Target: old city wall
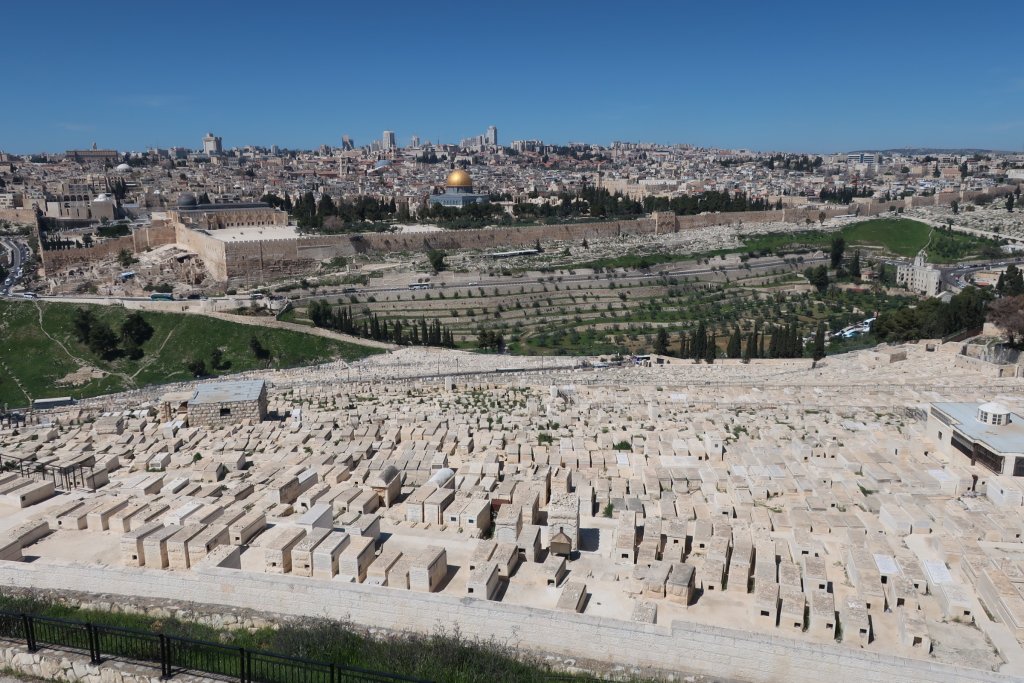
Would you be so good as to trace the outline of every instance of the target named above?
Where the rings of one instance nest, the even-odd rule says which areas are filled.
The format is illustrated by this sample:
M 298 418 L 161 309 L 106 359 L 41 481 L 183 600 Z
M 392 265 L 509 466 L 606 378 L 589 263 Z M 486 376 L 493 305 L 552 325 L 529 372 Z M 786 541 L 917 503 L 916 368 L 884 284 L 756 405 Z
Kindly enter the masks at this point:
M 36 223 L 36 215 L 34 209 L 30 208 L 6 208 L 0 210 L 0 220 L 8 221 L 13 223 L 33 225 Z
M 224 243 L 224 271 L 211 269 L 217 279 L 229 279 L 230 284 L 252 284 L 276 278 L 307 274 L 320 261 L 359 253 L 375 255 L 398 252 L 422 252 L 432 249 L 446 250 L 469 249 L 483 250 L 529 248 L 538 242 L 575 241 L 616 237 L 622 235 L 648 235 L 669 233 L 720 225 L 773 222 L 817 222 L 820 210 L 788 209 L 781 211 L 759 211 L 680 216 L 664 213 L 636 220 L 578 223 L 413 233 L 363 233 L 350 235 L 307 236 L 291 239 Z M 846 209 L 825 209 L 826 216 L 841 215 Z
M 225 246 L 224 242 L 220 241 L 201 231 L 193 230 L 176 223 L 176 242 L 186 250 L 196 253 L 202 260 L 213 277 L 218 280 L 225 280 L 228 276 Z
M 240 241 L 223 243 L 226 277 L 232 284 L 255 283 L 283 277 L 304 275 L 314 270 L 319 262 L 340 256 L 352 256 L 355 252 L 351 235 L 315 236 L 286 239 Z
M 0 584 L 14 587 L 120 595 L 143 601 L 156 598 L 214 606 L 235 607 L 292 616 L 316 616 L 350 621 L 357 625 L 407 631 L 431 632 L 442 628 L 544 652 L 618 664 L 674 670 L 760 682 L 818 683 L 822 680 L 847 683 L 889 680 L 904 683 L 1009 683 L 1014 678 L 996 673 L 879 654 L 846 646 L 814 644 L 783 637 L 676 621 L 669 626 L 648 624 L 450 596 L 279 575 L 257 574 L 200 563 L 187 573 L 57 562 L 24 563 L 0 561 Z
M 821 210 L 786 209 L 778 211 L 755 211 L 679 216 L 663 213 L 656 214 L 652 217 L 634 220 L 495 228 L 407 234 L 373 233 L 361 234 L 350 238 L 356 250 L 361 253 L 379 253 L 413 251 L 422 251 L 426 249 L 481 249 L 531 247 L 538 241 L 545 243 L 555 241 L 578 241 L 584 239 L 611 238 L 622 235 L 662 234 L 722 225 L 740 225 L 752 223 L 819 221 Z M 844 207 L 824 210 L 827 217 L 848 213 L 848 209 Z
M 590 239 L 612 237 L 623 234 L 649 234 L 655 231 L 654 220 L 645 218 L 636 220 L 494 228 L 417 233 L 394 234 L 388 233 L 364 233 L 351 238 L 355 249 L 361 253 L 377 253 L 419 251 L 430 249 L 476 249 L 485 250 L 497 248 L 532 247 L 538 240 L 542 242 Z
M 855 209 L 843 206 L 823 209 L 786 209 L 779 211 L 757 211 L 680 216 L 664 213 L 634 220 L 575 223 L 419 233 L 363 233 L 351 235 L 326 235 L 297 237 L 293 239 L 218 243 L 207 250 L 190 245 L 210 266 L 216 278 L 222 280 L 230 278 L 232 282 L 255 282 L 280 277 L 306 274 L 320 261 L 362 253 L 376 255 L 395 252 L 421 252 L 430 249 L 452 250 L 461 249 L 491 250 L 532 247 L 537 242 L 570 241 L 675 232 L 721 225 L 780 222 L 813 224 L 819 221 L 821 212 L 828 217 L 847 214 L 855 210 L 864 217 L 890 212 L 893 206 L 908 201 L 894 202 L 861 204 Z M 1014 186 L 1002 186 L 989 191 L 961 193 L 963 202 L 983 194 L 1000 195 L 1012 190 Z M 949 203 L 944 194 L 918 198 L 920 206 Z M 179 229 L 179 237 L 185 237 L 181 233 L 198 233 Z
M 891 212 L 901 208 L 907 209 L 911 208 L 937 206 L 948 206 L 954 199 L 962 204 L 984 197 L 1000 197 L 1016 190 L 1016 185 L 1001 185 L 985 190 L 968 190 L 956 192 L 943 192 L 928 196 L 918 196 L 884 202 L 868 202 L 858 203 L 844 214 L 855 212 L 860 216 L 875 216 Z
M 164 224 L 154 225 L 136 230 L 130 235 L 106 240 L 93 246 L 58 250 L 41 250 L 41 256 L 45 273 L 52 273 L 71 266 L 89 263 L 97 260 L 116 257 L 121 250 L 137 253 L 164 245 L 173 244 L 177 241 L 174 226 Z

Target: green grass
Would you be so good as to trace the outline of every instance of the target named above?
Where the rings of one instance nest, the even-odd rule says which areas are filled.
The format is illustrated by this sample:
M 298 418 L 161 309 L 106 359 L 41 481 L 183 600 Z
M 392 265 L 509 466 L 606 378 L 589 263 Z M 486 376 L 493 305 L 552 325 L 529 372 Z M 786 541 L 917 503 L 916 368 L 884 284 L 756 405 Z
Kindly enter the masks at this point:
M 82 398 L 139 387 L 192 379 L 185 366 L 191 358 L 203 359 L 209 367 L 212 350 L 222 349 L 225 366 L 217 375 L 269 367 L 283 368 L 314 364 L 338 358 L 353 360 L 380 352 L 379 350 L 288 330 L 268 329 L 194 315 L 148 312 L 142 314 L 154 329 L 153 337 L 143 345 L 144 356 L 136 361 L 125 357 L 103 361 L 75 339 L 71 319 L 77 306 L 73 304 L 0 301 L 0 402 L 16 406 L 26 405 L 30 399 L 68 395 Z M 112 374 L 77 386 L 57 384 L 59 380 L 82 367 L 80 362 Z M 120 307 L 91 306 L 97 318 L 108 323 L 117 331 L 129 312 Z M 270 363 L 256 358 L 248 346 L 254 334 L 271 353 Z
M 208 641 L 234 648 L 256 649 L 290 656 L 447 683 L 504 682 L 545 682 L 554 672 L 542 657 L 482 636 L 435 632 L 429 635 L 405 634 L 370 636 L 360 629 L 343 622 L 320 619 L 310 619 L 275 624 L 276 628 L 264 628 L 253 631 L 220 629 L 192 622 L 130 614 L 81 609 L 44 600 L 0 593 L 0 610 L 84 621 L 91 623 Z M 235 657 L 225 657 L 209 663 L 231 674 Z M 595 680 L 581 675 L 558 674 L 560 680 Z M 624 679 L 636 683 L 653 680 L 631 677 Z
M 906 257 L 914 257 L 928 241 L 932 226 L 910 219 L 892 219 L 885 218 L 856 223 L 843 228 L 842 234 L 848 245 L 879 246 L 894 254 Z

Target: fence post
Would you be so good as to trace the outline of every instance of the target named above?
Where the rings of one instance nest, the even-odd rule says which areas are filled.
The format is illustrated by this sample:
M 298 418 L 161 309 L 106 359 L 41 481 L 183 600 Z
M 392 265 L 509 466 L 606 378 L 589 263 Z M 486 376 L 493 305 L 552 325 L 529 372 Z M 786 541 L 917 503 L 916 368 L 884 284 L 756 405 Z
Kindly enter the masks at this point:
M 166 637 L 162 632 L 159 635 L 160 656 L 161 666 L 161 677 L 166 679 L 171 677 L 171 672 L 170 651 L 169 644 Z
M 99 664 L 101 660 L 99 649 L 98 635 L 93 624 L 87 622 L 86 626 L 90 655 L 90 660 L 92 664 Z
M 247 653 L 245 648 L 239 648 L 239 669 L 240 683 L 247 683 Z
M 330 665 L 330 676 L 329 683 L 335 683 L 337 674 L 336 671 L 336 667 L 333 661 Z
M 22 614 L 24 628 L 28 652 L 35 652 L 37 649 L 34 632 L 34 624 L 32 618 L 26 614 Z

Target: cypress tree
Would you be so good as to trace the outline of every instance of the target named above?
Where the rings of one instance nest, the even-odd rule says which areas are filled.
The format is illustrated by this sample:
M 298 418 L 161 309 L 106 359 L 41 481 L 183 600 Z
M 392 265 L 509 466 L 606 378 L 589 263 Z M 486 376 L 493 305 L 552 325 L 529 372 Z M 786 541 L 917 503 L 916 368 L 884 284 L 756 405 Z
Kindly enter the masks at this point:
M 819 360 L 825 357 L 825 343 L 824 324 L 819 322 L 814 339 L 812 356 L 815 361 Z
M 739 358 L 741 354 L 741 342 L 739 329 L 736 326 L 730 336 L 727 348 L 727 357 L 731 359 Z
M 773 327 L 771 330 L 771 338 L 768 349 L 768 358 L 779 358 L 779 341 L 780 335 L 777 328 Z
M 708 364 L 712 364 L 716 357 L 717 353 L 716 338 L 713 332 L 711 337 L 705 340 L 705 346 L 704 359 Z
M 707 345 L 707 332 L 705 323 L 702 320 L 698 325 L 698 327 L 693 339 L 692 356 L 694 360 L 699 360 L 704 357 Z

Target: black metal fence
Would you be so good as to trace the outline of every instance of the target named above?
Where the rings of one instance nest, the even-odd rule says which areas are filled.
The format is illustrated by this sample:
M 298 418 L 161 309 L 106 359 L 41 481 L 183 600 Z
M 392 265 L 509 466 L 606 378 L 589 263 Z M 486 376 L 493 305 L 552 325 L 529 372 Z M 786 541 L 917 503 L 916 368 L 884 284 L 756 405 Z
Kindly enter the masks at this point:
M 162 677 L 168 678 L 179 672 L 191 672 L 237 680 L 241 683 L 431 683 L 423 680 L 347 666 L 309 660 L 262 651 L 229 646 L 217 643 L 67 619 L 13 613 L 0 611 L 0 638 L 24 641 L 32 652 L 44 647 L 77 651 L 88 655 L 92 663 L 98 664 L 105 660 L 124 660 L 160 667 Z
M 67 491 L 71 491 L 77 488 L 87 488 L 91 490 L 96 490 L 90 478 L 93 473 L 93 467 L 79 464 L 61 465 L 42 464 L 32 460 L 20 458 L 9 455 L 0 454 L 0 472 L 15 472 L 24 477 L 52 481 L 55 487 Z

